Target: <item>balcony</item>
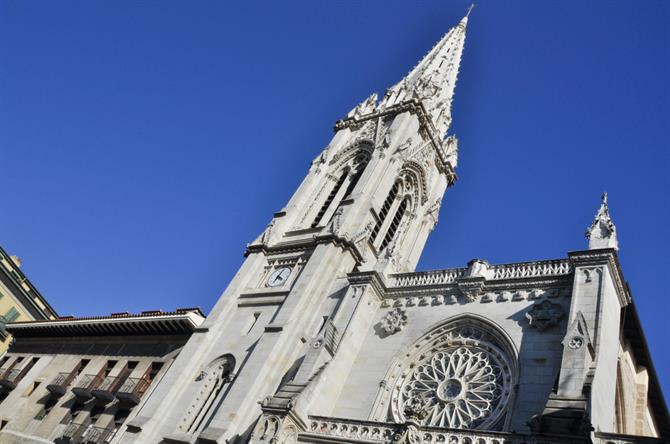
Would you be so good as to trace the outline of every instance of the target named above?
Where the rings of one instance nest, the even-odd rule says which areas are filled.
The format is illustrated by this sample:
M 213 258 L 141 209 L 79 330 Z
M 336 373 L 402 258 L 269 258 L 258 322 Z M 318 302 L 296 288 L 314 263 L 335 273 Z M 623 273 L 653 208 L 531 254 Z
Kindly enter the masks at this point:
M 127 378 L 127 375 L 122 374 L 115 376 L 108 376 L 103 379 L 102 380 L 97 387 L 91 390 L 91 394 L 101 402 L 106 404 L 112 401 L 116 398 L 115 395 L 119 388 L 123 385 Z
M 103 380 L 103 375 L 84 375 L 72 389 L 72 392 L 82 401 L 86 401 L 92 399 L 93 396 L 92 391 L 98 387 Z
M 137 405 L 148 388 L 150 384 L 150 382 L 146 376 L 141 378 L 127 378 L 123 384 L 120 387 L 116 393 L 116 397 L 123 403 L 127 405 L 133 406 Z
M 61 398 L 66 392 L 68 387 L 73 381 L 76 377 L 78 375 L 74 372 L 66 373 L 59 373 L 50 384 L 47 385 L 47 388 L 50 393 L 56 397 Z
M 19 369 L 11 369 L 4 372 L 0 378 L 0 391 L 9 392 L 13 390 L 24 375 L 28 370 L 27 368 L 23 370 Z

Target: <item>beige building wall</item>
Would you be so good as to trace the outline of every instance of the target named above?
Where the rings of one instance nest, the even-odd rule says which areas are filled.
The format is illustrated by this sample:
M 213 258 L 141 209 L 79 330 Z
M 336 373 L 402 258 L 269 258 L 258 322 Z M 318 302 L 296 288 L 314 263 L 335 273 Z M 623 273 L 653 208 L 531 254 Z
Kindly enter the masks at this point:
M 10 255 L 0 247 L 0 356 L 4 355 L 12 339 L 7 333 L 5 327 L 7 323 L 33 320 L 56 319 L 58 315 L 27 278 L 20 269 L 21 262 L 18 257 Z

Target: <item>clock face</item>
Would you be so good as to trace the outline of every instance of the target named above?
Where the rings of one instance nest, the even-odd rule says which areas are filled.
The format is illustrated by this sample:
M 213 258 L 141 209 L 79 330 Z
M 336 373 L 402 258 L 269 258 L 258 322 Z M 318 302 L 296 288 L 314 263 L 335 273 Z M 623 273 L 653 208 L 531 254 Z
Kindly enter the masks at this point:
M 291 273 L 291 268 L 287 267 L 281 267 L 283 268 L 278 268 L 271 273 L 267 281 L 267 286 L 271 287 L 275 287 L 280 286 L 286 283 Z

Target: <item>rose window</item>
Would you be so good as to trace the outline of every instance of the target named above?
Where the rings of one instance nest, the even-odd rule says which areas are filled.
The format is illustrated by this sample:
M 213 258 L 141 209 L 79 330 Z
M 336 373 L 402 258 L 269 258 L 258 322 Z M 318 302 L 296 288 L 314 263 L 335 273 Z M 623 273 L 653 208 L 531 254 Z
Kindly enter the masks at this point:
M 501 418 L 510 396 L 512 373 L 507 356 L 492 336 L 474 328 L 468 327 L 450 331 L 442 341 L 436 341 L 440 346 L 431 348 L 430 353 L 422 354 L 417 362 L 409 366 L 394 391 L 394 414 L 397 420 L 406 421 L 410 416 L 424 425 L 439 427 L 458 428 L 479 428 L 492 430 L 500 427 Z M 416 412 L 416 405 L 422 405 L 420 414 Z

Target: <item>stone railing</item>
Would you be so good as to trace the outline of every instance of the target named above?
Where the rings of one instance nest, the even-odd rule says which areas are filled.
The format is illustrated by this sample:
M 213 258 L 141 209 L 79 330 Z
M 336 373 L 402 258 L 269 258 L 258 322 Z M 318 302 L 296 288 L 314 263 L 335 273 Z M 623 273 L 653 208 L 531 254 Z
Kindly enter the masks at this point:
M 310 442 L 310 436 L 315 442 L 324 443 L 332 442 L 337 443 L 345 442 L 376 443 L 382 443 L 391 444 L 401 437 L 407 426 L 402 424 L 396 424 L 333 418 L 316 417 L 312 416 L 308 424 L 308 428 L 301 436 L 300 442 Z M 550 438 L 543 436 L 535 436 L 528 434 L 497 432 L 476 431 L 430 427 L 418 427 L 414 429 L 417 437 L 422 444 L 572 444 L 589 442 L 588 438 L 581 439 L 568 436 L 564 437 L 554 436 Z M 622 441 L 621 444 L 637 444 L 637 441 Z M 639 442 L 646 444 L 646 440 Z
M 558 260 L 498 265 L 492 266 L 494 280 L 503 279 L 511 279 L 532 277 L 555 276 L 566 275 L 572 272 L 572 267 L 568 259 Z
M 309 423 L 307 433 L 317 435 L 360 440 L 378 442 L 388 442 L 393 438 L 396 433 L 396 427 L 383 423 L 378 423 L 347 420 L 340 420 L 328 418 L 321 418 L 313 417 Z
M 555 260 L 509 264 L 493 265 L 488 269 L 490 274 L 490 280 L 496 280 L 559 276 L 570 274 L 572 271 L 572 266 L 568 258 L 561 260 Z M 407 273 L 393 274 L 388 277 L 388 285 L 391 287 L 403 287 L 426 286 L 452 284 L 456 283 L 458 279 L 464 276 L 467 270 L 463 268 L 450 269 Z
M 457 269 L 450 269 L 419 272 L 395 274 L 389 276 L 389 285 L 393 287 L 416 286 L 422 286 L 439 285 L 455 283 L 455 281 L 465 273 L 466 269 L 462 268 Z

